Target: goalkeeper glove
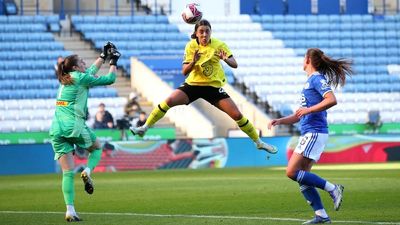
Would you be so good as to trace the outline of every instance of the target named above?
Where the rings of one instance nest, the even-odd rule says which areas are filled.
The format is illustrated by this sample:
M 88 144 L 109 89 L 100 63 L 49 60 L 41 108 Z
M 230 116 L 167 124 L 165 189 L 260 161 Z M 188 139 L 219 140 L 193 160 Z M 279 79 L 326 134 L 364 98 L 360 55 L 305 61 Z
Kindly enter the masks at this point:
M 116 49 L 112 48 L 111 47 L 109 55 L 110 59 L 110 65 L 114 65 L 117 66 L 117 62 L 121 55 Z
M 109 55 L 110 54 L 110 50 L 112 49 L 116 49 L 116 46 L 111 42 L 107 42 L 103 47 L 103 48 L 102 52 L 101 52 L 99 57 L 103 59 L 105 61 Z

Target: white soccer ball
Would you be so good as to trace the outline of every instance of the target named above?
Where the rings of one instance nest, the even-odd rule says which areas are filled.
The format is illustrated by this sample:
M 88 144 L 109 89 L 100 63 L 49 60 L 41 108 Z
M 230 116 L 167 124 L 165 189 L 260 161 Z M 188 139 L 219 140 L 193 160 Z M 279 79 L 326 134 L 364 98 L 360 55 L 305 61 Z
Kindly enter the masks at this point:
M 185 22 L 189 24 L 195 24 L 200 21 L 202 17 L 202 13 L 199 5 L 195 3 L 193 3 L 186 5 L 186 6 L 182 13 L 182 17 L 184 21 Z

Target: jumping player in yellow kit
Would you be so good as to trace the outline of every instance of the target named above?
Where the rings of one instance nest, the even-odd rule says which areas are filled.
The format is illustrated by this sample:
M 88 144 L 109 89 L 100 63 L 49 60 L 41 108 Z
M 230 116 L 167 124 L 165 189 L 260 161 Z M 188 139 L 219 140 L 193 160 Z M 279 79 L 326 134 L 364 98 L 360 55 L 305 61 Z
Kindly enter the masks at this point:
M 144 125 L 140 127 L 131 126 L 130 130 L 135 135 L 143 136 L 149 127 L 153 125 L 163 117 L 170 108 L 178 105 L 189 104 L 201 97 L 202 98 L 230 116 L 236 122 L 240 129 L 248 135 L 254 142 L 257 148 L 273 154 L 277 153 L 277 148 L 262 141 L 253 125 L 247 118 L 243 116 L 236 105 L 222 87 L 226 83 L 226 79 L 224 71 L 220 62 L 221 59 L 228 65 L 233 68 L 237 68 L 238 65 L 230 50 L 226 44 L 220 40 L 215 38 L 211 38 L 211 24 L 206 20 L 200 20 L 195 26 L 194 32 L 191 36 L 192 40 L 188 42 L 186 46 L 182 69 L 182 73 L 187 77 L 184 84 L 173 92 L 167 99 L 154 108 Z

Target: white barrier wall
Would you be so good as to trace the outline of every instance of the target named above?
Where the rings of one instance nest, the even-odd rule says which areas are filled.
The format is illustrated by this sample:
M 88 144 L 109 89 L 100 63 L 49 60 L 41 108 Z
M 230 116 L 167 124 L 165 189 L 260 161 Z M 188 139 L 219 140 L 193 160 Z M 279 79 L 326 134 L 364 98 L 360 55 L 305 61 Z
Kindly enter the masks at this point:
M 255 128 L 261 131 L 263 137 L 264 136 L 275 136 L 275 129 L 268 130 L 267 126 L 271 118 L 265 113 L 252 103 L 247 100 L 242 94 L 234 89 L 231 85 L 228 84 L 223 87 L 237 105 L 239 109 L 242 113 L 245 116 L 252 122 Z

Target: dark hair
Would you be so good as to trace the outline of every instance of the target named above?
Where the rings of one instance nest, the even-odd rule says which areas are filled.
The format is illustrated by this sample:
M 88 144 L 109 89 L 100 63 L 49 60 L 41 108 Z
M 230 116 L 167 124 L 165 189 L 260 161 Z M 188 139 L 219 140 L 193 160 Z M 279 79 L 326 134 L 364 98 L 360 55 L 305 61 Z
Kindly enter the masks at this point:
M 335 60 L 331 58 L 324 54 L 324 52 L 317 48 L 311 48 L 307 50 L 306 56 L 310 58 L 312 66 L 318 71 L 328 77 L 328 82 L 336 88 L 339 85 L 344 86 L 346 79 L 346 75 L 352 75 L 353 71 L 351 67 L 353 61 L 344 59 L 343 58 Z
M 57 65 L 58 66 L 57 73 L 57 77 L 60 83 L 66 85 L 68 85 L 73 84 L 73 80 L 69 73 L 73 71 L 73 67 L 77 65 L 78 63 L 79 58 L 78 55 L 74 54 L 76 55 L 71 55 L 65 58 L 62 62 Z
M 197 29 L 201 26 L 208 26 L 211 30 L 211 25 L 209 21 L 204 19 L 196 23 L 194 30 L 194 31 L 191 35 L 191 39 L 196 39 L 197 37 L 196 38 L 196 33 Z

